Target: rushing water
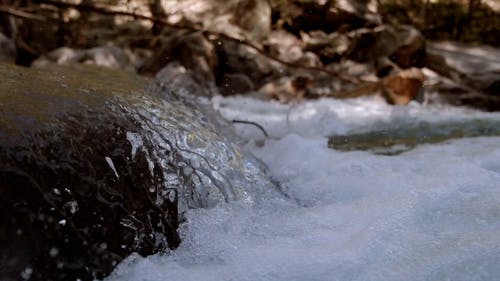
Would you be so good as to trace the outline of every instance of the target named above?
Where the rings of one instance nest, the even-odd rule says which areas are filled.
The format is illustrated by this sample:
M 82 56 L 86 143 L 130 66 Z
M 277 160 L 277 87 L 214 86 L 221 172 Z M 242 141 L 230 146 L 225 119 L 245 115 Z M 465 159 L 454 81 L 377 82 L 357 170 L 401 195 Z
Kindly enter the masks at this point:
M 185 102 L 179 97 L 173 97 L 158 104 L 148 96 L 142 96 L 132 104 L 133 111 L 124 112 L 141 123 L 143 137 L 129 131 L 127 136 L 132 146 L 132 154 L 142 147 L 142 137 L 155 145 L 153 159 L 160 162 L 164 171 L 170 171 L 169 166 L 173 163 L 181 168 L 181 175 L 176 169 L 171 173 L 166 173 L 166 184 L 179 190 L 181 195 L 180 209 L 215 207 L 218 203 L 239 200 L 254 201 L 256 193 L 260 197 L 266 194 L 277 193 L 277 189 L 265 173 L 265 169 L 259 161 L 237 147 L 229 137 L 219 132 L 225 128 L 215 127 L 216 122 L 214 114 L 207 109 L 199 108 L 187 107 Z M 187 178 L 195 184 L 193 190 L 187 189 L 180 180 Z M 163 151 L 173 151 L 177 154 L 162 154 Z M 172 93 L 163 92 L 163 95 L 172 95 Z M 161 94 L 163 90 L 154 89 Z M 176 158 L 178 153 L 181 157 Z
M 500 119 L 499 113 L 483 113 L 471 110 L 442 106 L 426 106 L 411 104 L 407 107 L 392 107 L 376 100 L 364 99 L 343 101 L 325 100 L 309 102 L 294 107 L 242 98 L 215 98 L 212 102 L 217 110 L 229 119 L 238 119 L 256 122 L 264 127 L 271 138 L 264 139 L 262 131 L 248 124 L 237 124 L 237 131 L 248 149 L 267 164 L 273 177 L 280 181 L 289 199 L 274 195 L 254 193 L 262 199 L 251 202 L 243 200 L 220 204 L 210 209 L 194 209 L 186 213 L 187 220 L 181 232 L 185 242 L 176 251 L 144 258 L 134 255 L 118 266 L 108 280 L 194 280 L 384 280 L 495 280 L 500 274 L 500 158 L 500 138 L 480 136 L 481 128 L 467 128 L 472 124 L 485 121 L 489 130 L 497 130 Z M 412 142 L 412 148 L 393 156 L 381 155 L 352 146 L 349 152 L 328 148 L 328 138 L 332 135 L 348 136 L 350 132 L 384 131 L 399 137 L 400 130 L 391 131 L 387 127 L 400 128 L 406 124 L 428 124 L 433 128 L 466 124 L 462 129 L 474 135 L 446 135 L 446 142 Z
M 91 79 L 82 74 L 46 75 L 36 85 L 14 82 L 19 73 L 13 73 L 2 101 L 2 137 L 19 133 L 18 127 L 33 131 L 44 123 L 52 124 L 43 140 L 56 147 L 41 146 L 32 151 L 55 172 L 62 168 L 44 157 L 60 150 L 69 164 L 74 160 L 66 148 L 78 155 L 98 155 L 107 182 L 114 183 L 125 177 L 133 177 L 124 164 L 140 156 L 146 158 L 146 174 L 161 169 L 164 185 L 149 192 L 157 194 L 154 206 L 160 206 L 170 196 L 169 187 L 178 189 L 183 221 L 180 232 L 183 241 L 178 248 L 144 258 L 134 253 L 121 263 L 107 280 L 128 281 L 193 280 L 361 280 L 495 280 L 500 274 L 500 141 L 498 134 L 500 114 L 443 106 L 425 106 L 413 103 L 405 107 L 390 106 L 375 99 L 337 100 L 318 100 L 291 106 L 238 97 L 228 98 L 217 97 L 200 105 L 189 106 L 182 96 L 172 95 L 159 86 L 144 92 L 136 88 L 130 93 L 137 81 L 121 84 L 108 77 L 89 70 Z M 255 122 L 263 127 L 268 137 L 259 128 L 248 123 L 237 123 L 236 132 L 240 138 L 233 138 L 227 122 L 222 121 L 207 107 L 212 107 L 226 118 Z M 83 209 L 83 204 L 71 201 L 65 205 L 68 222 Z M 377 154 L 372 148 L 405 145 L 398 153 Z M 86 88 L 68 92 L 66 83 L 85 81 Z M 60 136 L 61 131 L 77 137 L 77 144 Z M 331 143 L 331 137 L 344 139 L 343 148 Z M 51 191 L 49 198 L 58 200 L 61 190 Z M 112 91 L 105 84 L 112 83 L 123 87 Z M 10 149 L 8 141 L 17 145 L 10 137 L 1 143 Z M 51 92 L 55 83 L 60 86 L 57 93 Z M 43 75 L 34 70 L 24 75 Z M 87 142 L 94 146 L 89 149 L 81 146 Z M 79 191 L 76 187 L 67 185 L 69 191 Z M 92 138 L 94 133 L 108 142 Z M 59 225 L 61 221 L 55 220 L 48 223 Z M 14 118 L 31 114 L 32 118 Z M 82 126 L 88 130 L 79 135 Z M 251 151 L 259 160 L 246 152 Z

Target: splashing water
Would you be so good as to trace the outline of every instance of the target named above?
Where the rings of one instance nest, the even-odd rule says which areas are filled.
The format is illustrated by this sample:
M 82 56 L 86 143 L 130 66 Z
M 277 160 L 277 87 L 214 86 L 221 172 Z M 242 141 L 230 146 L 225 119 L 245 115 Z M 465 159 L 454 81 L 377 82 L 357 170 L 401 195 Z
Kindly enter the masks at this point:
M 401 125 L 421 121 L 455 124 L 458 120 L 472 126 L 472 119 L 487 119 L 488 129 L 500 123 L 500 115 L 483 113 L 449 107 L 428 107 L 413 105 L 403 108 L 389 106 L 369 100 L 334 101 L 324 100 L 305 103 L 291 110 L 285 106 L 242 98 L 215 98 L 215 107 L 231 119 L 255 121 L 264 126 L 273 139 L 266 139 L 263 146 L 255 145 L 252 141 L 263 137 L 261 132 L 249 126 L 240 125 L 238 131 L 248 141 L 246 147 L 267 164 L 273 176 L 287 187 L 283 190 L 294 200 L 285 200 L 269 195 L 254 205 L 239 201 L 219 205 L 211 209 L 198 209 L 187 212 L 188 219 L 182 231 L 184 242 L 175 252 L 143 258 L 133 255 L 124 261 L 107 280 L 119 281 L 202 280 L 262 281 L 337 280 L 382 281 L 395 280 L 495 280 L 500 274 L 500 208 L 500 137 L 466 137 L 443 142 L 418 144 L 411 150 L 392 156 L 378 155 L 368 151 L 340 151 L 327 147 L 328 136 L 369 128 L 377 131 L 376 123 Z
M 149 154 L 149 163 L 159 162 L 164 173 L 166 186 L 179 190 L 180 196 L 179 209 L 184 210 L 202 207 L 215 207 L 218 203 L 239 200 L 251 202 L 266 195 L 277 194 L 277 189 L 266 174 L 263 164 L 236 145 L 230 136 L 219 133 L 221 128 L 216 127 L 212 121 L 210 112 L 198 110 L 193 103 L 188 107 L 181 97 L 155 89 L 151 91 L 163 95 L 168 95 L 168 101 L 164 101 L 158 104 L 157 100 L 147 96 L 142 96 L 135 99 L 128 98 L 117 104 L 123 105 L 128 103 L 132 106 L 119 108 L 122 112 L 140 124 L 141 133 L 127 132 L 127 137 L 132 147 L 132 158 L 139 150 Z M 148 151 L 144 147 L 142 138 L 146 138 L 154 147 Z M 195 183 L 190 189 L 186 182 Z M 154 164 L 151 164 L 150 170 L 154 170 Z M 172 169 L 172 164 L 178 168 Z

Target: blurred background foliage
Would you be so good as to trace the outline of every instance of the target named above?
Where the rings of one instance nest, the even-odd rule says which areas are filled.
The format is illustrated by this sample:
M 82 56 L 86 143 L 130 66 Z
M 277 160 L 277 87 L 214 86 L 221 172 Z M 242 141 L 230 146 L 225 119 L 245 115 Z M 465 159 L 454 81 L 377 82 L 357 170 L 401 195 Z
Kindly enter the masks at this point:
M 380 0 L 381 13 L 386 22 L 396 24 L 411 24 L 418 28 L 429 40 L 452 40 L 466 43 L 483 44 L 489 44 L 495 46 L 500 46 L 500 1 L 496 0 Z
M 443 53 L 433 45 L 438 41 L 452 41 L 470 45 L 489 45 L 492 49 L 500 47 L 500 0 L 0 0 L 0 58 L 11 55 L 16 64 L 27 66 L 50 63 L 91 63 L 134 71 L 142 75 L 153 76 L 163 75 L 171 83 L 190 86 L 190 92 L 200 91 L 202 95 L 256 94 L 260 97 L 272 98 L 285 102 L 309 98 L 332 97 L 344 99 L 379 92 L 391 103 L 406 104 L 413 99 L 420 99 L 422 87 L 430 88 L 423 72 L 431 71 L 452 81 L 453 85 L 443 87 L 446 83 L 435 83 L 433 90 L 442 96 L 449 92 L 449 99 L 456 104 L 474 104 L 478 107 L 493 110 L 500 108 L 498 70 L 475 66 L 474 73 L 465 73 L 449 65 Z
M 190 22 L 191 18 L 182 14 L 182 10 L 192 10 L 201 9 L 210 2 L 217 2 L 208 13 L 221 14 L 224 9 L 235 14 L 232 19 L 245 19 L 245 11 L 260 1 L 215 0 L 180 1 L 175 0 L 0 0 L 0 31 L 8 37 L 15 39 L 18 56 L 18 64 L 27 65 L 39 55 L 61 46 L 85 48 L 101 45 L 111 40 L 122 41 L 134 34 L 142 34 L 143 40 L 136 35 L 132 43 L 137 45 L 146 44 L 146 37 L 150 34 L 156 35 L 160 33 L 163 24 L 125 15 L 127 13 L 138 14 L 157 19 L 176 19 L 177 23 L 194 26 L 199 23 Z M 271 7 L 271 17 L 272 29 L 282 28 L 298 36 L 301 31 L 321 30 L 328 33 L 346 31 L 366 26 L 366 20 L 356 15 L 345 13 L 336 13 L 333 20 L 324 7 L 336 7 L 331 3 L 336 2 L 380 17 L 383 23 L 394 25 L 407 24 L 412 25 L 419 29 L 428 40 L 452 40 L 466 43 L 500 45 L 500 1 L 495 0 L 338 0 L 268 0 Z M 260 20 L 251 13 L 246 23 L 248 29 L 252 29 L 252 20 Z M 117 13 L 96 13 L 96 7 Z M 261 39 L 267 34 L 261 34 L 252 40 Z M 237 5 L 237 9 L 224 8 Z M 267 13 L 264 8 L 260 13 Z

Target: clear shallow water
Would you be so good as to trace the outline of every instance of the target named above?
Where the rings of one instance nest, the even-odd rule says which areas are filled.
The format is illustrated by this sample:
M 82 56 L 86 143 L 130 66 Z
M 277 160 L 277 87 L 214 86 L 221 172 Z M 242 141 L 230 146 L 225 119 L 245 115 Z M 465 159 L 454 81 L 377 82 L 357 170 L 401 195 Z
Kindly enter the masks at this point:
M 244 200 L 251 201 L 255 200 L 253 194 L 257 189 L 259 194 L 268 192 L 278 192 L 263 172 L 260 162 L 253 157 L 249 157 L 228 139 L 228 137 L 219 133 L 211 121 L 214 117 L 206 110 L 206 114 L 200 112 L 201 107 L 187 107 L 180 97 L 171 97 L 160 104 L 155 104 L 158 100 L 152 99 L 146 96 L 142 96 L 132 101 L 134 110 L 123 108 L 125 114 L 140 124 L 142 134 L 153 146 L 148 155 L 149 170 L 153 173 L 154 165 L 153 161 L 158 161 L 165 174 L 165 181 L 169 188 L 176 188 L 179 192 L 179 209 L 183 212 L 189 208 L 212 207 L 221 202 L 228 202 L 236 200 Z M 137 151 L 146 149 L 141 135 L 134 132 L 127 132 L 126 136 L 132 147 L 130 153 L 133 158 Z
M 383 123 L 417 121 L 442 122 L 477 119 L 500 120 L 500 114 L 490 114 L 448 107 L 425 107 L 413 104 L 408 107 L 391 107 L 373 100 L 317 101 L 291 107 L 239 98 L 224 99 L 216 97 L 213 101 L 215 108 L 228 118 L 255 121 L 264 126 L 272 137 L 261 146 L 262 132 L 250 126 L 240 124 L 237 129 L 248 149 L 269 166 L 272 175 L 283 184 L 290 200 L 269 193 L 256 200 L 244 200 L 222 204 L 210 209 L 195 209 L 187 212 L 187 221 L 182 230 L 184 241 L 178 249 L 170 253 L 144 258 L 133 256 L 124 261 L 107 280 L 495 280 L 500 274 L 500 137 L 465 138 L 436 144 L 425 144 L 395 156 L 378 155 L 365 151 L 343 152 L 327 148 L 327 136 L 335 133 L 342 134 Z

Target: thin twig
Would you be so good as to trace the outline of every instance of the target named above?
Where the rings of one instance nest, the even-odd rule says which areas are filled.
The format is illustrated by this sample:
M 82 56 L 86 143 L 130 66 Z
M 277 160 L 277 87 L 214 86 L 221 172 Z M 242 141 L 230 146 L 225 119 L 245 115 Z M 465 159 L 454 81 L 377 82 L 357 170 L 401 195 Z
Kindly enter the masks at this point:
M 18 10 L 12 8 L 7 6 L 0 6 L 0 13 L 2 13 L 10 15 L 21 18 L 23 18 L 31 20 L 40 21 L 44 22 L 47 21 L 47 18 L 43 16 L 33 14 Z
M 224 33 L 213 31 L 209 31 L 198 25 L 193 25 L 175 24 L 171 23 L 166 20 L 131 12 L 110 10 L 100 7 L 84 4 L 75 4 L 62 2 L 54 0 L 34 0 L 35 3 L 46 4 L 52 5 L 61 8 L 73 8 L 79 10 L 83 10 L 90 11 L 102 14 L 128 16 L 138 19 L 147 20 L 152 22 L 161 24 L 165 26 L 177 29 L 182 29 L 194 32 L 199 32 L 225 39 L 250 48 L 256 51 L 262 55 L 274 61 L 291 68 L 295 68 L 324 73 L 336 77 L 341 80 L 348 82 L 356 82 L 356 80 L 350 77 L 342 75 L 338 73 L 321 67 L 307 66 L 302 65 L 286 61 L 273 56 L 252 43 L 242 39 L 233 37 Z
M 233 123 L 237 123 L 248 124 L 253 125 L 260 129 L 267 139 L 268 135 L 265 129 L 259 124 L 255 122 L 243 120 L 232 120 Z

